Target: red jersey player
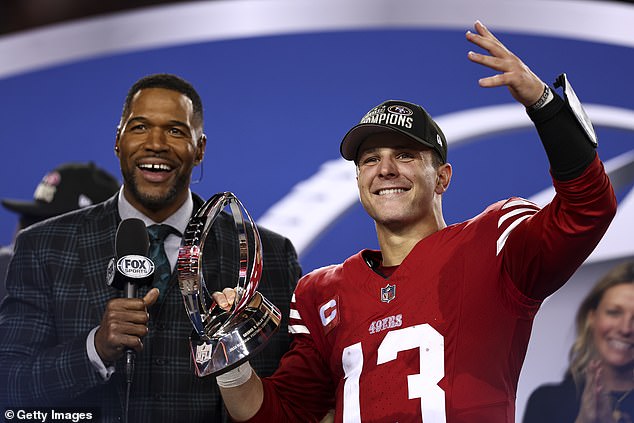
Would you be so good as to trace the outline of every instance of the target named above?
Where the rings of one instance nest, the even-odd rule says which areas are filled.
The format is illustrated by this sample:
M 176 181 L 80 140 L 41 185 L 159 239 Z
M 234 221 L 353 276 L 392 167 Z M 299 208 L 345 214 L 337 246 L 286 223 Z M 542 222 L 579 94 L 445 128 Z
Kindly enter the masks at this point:
M 490 54 L 468 53 L 469 60 L 500 72 L 479 82 L 482 87 L 507 86 L 514 98 L 528 108 L 549 158 L 556 196 L 544 209 L 517 197 L 491 205 L 474 219 L 447 227 L 442 215 L 441 197 L 448 187 L 452 173 L 444 134 L 422 107 L 408 102 L 391 100 L 374 107 L 343 139 L 340 150 L 344 158 L 355 161 L 360 199 L 368 214 L 375 220 L 380 251 L 363 250 L 341 264 L 314 270 L 298 283 L 291 307 L 289 330 L 294 334 L 294 342 L 273 377 L 261 379 L 245 364 L 217 378 L 228 411 L 236 421 L 289 422 L 319 421 L 332 408 L 335 422 L 513 423 L 516 387 L 530 336 L 532 321 L 542 300 L 563 285 L 598 243 L 616 212 L 614 192 L 595 151 L 595 135 L 575 102 L 560 98 L 478 21 L 466 38 Z M 220 305 L 227 301 L 217 294 Z

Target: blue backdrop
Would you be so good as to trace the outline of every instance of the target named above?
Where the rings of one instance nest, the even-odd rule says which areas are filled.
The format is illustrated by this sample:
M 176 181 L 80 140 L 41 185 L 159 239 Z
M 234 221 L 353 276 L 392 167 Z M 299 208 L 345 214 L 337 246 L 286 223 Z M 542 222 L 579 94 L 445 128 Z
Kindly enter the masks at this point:
M 434 20 L 434 14 L 444 13 L 440 2 L 435 9 L 425 9 L 413 2 L 403 2 L 413 10 L 387 16 L 385 20 L 341 13 L 342 24 L 294 31 L 283 25 L 299 17 L 264 16 L 248 21 L 236 16 L 236 26 L 264 27 L 268 19 L 284 28 L 277 33 L 274 29 L 223 35 L 206 28 L 200 36 L 179 40 L 168 35 L 192 32 L 192 24 L 170 9 L 164 13 L 172 18 L 155 25 L 156 16 L 140 12 L 106 18 L 108 36 L 97 37 L 86 28 L 104 25 L 104 20 L 93 20 L 0 38 L 0 51 L 6 64 L 0 71 L 0 116 L 2 164 L 0 170 L 1 198 L 29 198 L 44 173 L 62 162 L 91 160 L 119 176 L 118 163 L 113 151 L 115 131 L 128 87 L 142 75 L 159 72 L 177 73 L 192 82 L 203 97 L 208 144 L 202 182 L 191 187 L 205 198 L 219 191 L 233 191 L 257 220 L 302 182 L 316 174 L 324 163 L 338 159 L 340 139 L 371 107 L 390 97 L 421 103 L 434 117 L 514 102 L 505 88 L 482 89 L 476 81 L 492 72 L 468 61 L 466 55 L 473 47 L 463 36 L 474 20 L 480 18 L 548 84 L 561 72 L 566 72 L 584 104 L 616 107 L 625 112 L 634 110 L 634 84 L 630 83 L 634 57 L 628 25 L 609 42 L 601 37 L 612 24 L 574 0 L 567 3 L 582 13 L 556 17 L 543 8 L 560 6 L 555 1 L 521 6 L 533 13 L 519 26 L 517 10 L 496 8 L 501 2 L 488 3 L 471 15 L 463 10 L 454 21 Z M 450 224 L 472 217 L 492 202 L 514 195 L 530 197 L 551 185 L 547 162 L 534 128 L 530 127 L 480 136 L 448 148 L 455 175 L 444 199 L 445 219 Z M 301 251 L 300 259 L 305 271 L 342 260 L 364 247 L 377 247 L 373 224 L 357 203 L 319 232 L 317 239 Z M 619 124 L 596 124 L 602 159 L 607 160 L 633 150 L 632 129 Z M 18 219 L 4 208 L 0 212 L 0 242 L 9 244 Z M 300 18 L 320 22 L 338 21 L 337 8 L 308 9 Z M 216 2 L 218 9 L 206 9 L 196 16 L 204 21 L 205 14 L 228 13 L 223 7 L 245 7 L 245 2 Z M 93 51 L 62 60 L 50 52 L 49 45 L 60 51 L 82 50 L 88 44 Z M 157 45 L 134 46 L 135 33 L 157 33 Z M 631 6 L 617 9 L 605 2 L 606 16 L 634 16 Z M 423 21 L 407 20 L 407 15 L 425 12 Z M 372 8 L 387 9 L 389 2 L 371 1 Z M 554 29 L 570 28 L 569 35 L 552 35 Z M 621 200 L 628 196 L 632 184 L 618 192 Z

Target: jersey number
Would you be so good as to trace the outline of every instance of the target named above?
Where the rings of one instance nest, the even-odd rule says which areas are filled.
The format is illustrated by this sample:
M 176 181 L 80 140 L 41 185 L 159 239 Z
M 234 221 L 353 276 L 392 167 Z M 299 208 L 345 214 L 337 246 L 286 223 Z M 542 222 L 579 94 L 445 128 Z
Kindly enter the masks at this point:
M 427 323 L 391 331 L 386 334 L 377 351 L 377 366 L 397 359 L 398 352 L 418 348 L 420 364 L 420 373 L 407 376 L 409 399 L 421 398 L 421 411 L 424 422 L 446 422 L 445 407 L 445 393 L 437 384 L 444 376 L 444 341 L 442 335 Z M 343 423 L 358 423 L 362 422 L 359 397 L 359 382 L 363 367 L 363 352 L 361 342 L 344 348 L 342 355 L 342 363 L 345 374 L 343 416 Z

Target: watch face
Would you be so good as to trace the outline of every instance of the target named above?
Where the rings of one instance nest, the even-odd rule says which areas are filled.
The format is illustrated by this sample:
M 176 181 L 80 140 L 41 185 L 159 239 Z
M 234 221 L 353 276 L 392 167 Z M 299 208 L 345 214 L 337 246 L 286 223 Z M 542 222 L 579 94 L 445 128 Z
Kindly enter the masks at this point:
M 580 101 L 569 82 L 565 73 L 563 73 L 557 80 L 556 86 L 562 86 L 566 101 L 584 130 L 593 146 L 596 148 L 598 144 L 597 137 L 592 124 Z

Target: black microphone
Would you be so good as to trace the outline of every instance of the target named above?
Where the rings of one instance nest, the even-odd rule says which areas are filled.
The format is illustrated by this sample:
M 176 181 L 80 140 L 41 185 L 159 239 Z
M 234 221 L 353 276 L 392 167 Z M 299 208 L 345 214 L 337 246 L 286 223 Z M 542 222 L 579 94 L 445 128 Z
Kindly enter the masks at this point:
M 115 240 L 115 247 L 116 257 L 111 260 L 108 266 L 107 277 L 107 284 L 117 289 L 124 291 L 125 298 L 135 298 L 137 294 L 137 288 L 141 286 L 149 285 L 153 282 L 154 264 L 147 256 L 149 248 L 149 239 L 146 227 L 144 223 L 141 219 L 133 218 L 122 220 L 118 227 Z
M 108 285 L 124 291 L 124 298 L 137 298 L 137 287 L 152 284 L 155 265 L 147 256 L 149 248 L 149 238 L 145 224 L 141 219 L 130 218 L 122 221 L 118 227 L 115 240 L 116 258 L 111 259 L 107 273 L 107 281 Z M 131 384 L 134 369 L 135 351 L 127 347 L 126 352 L 126 381 Z

